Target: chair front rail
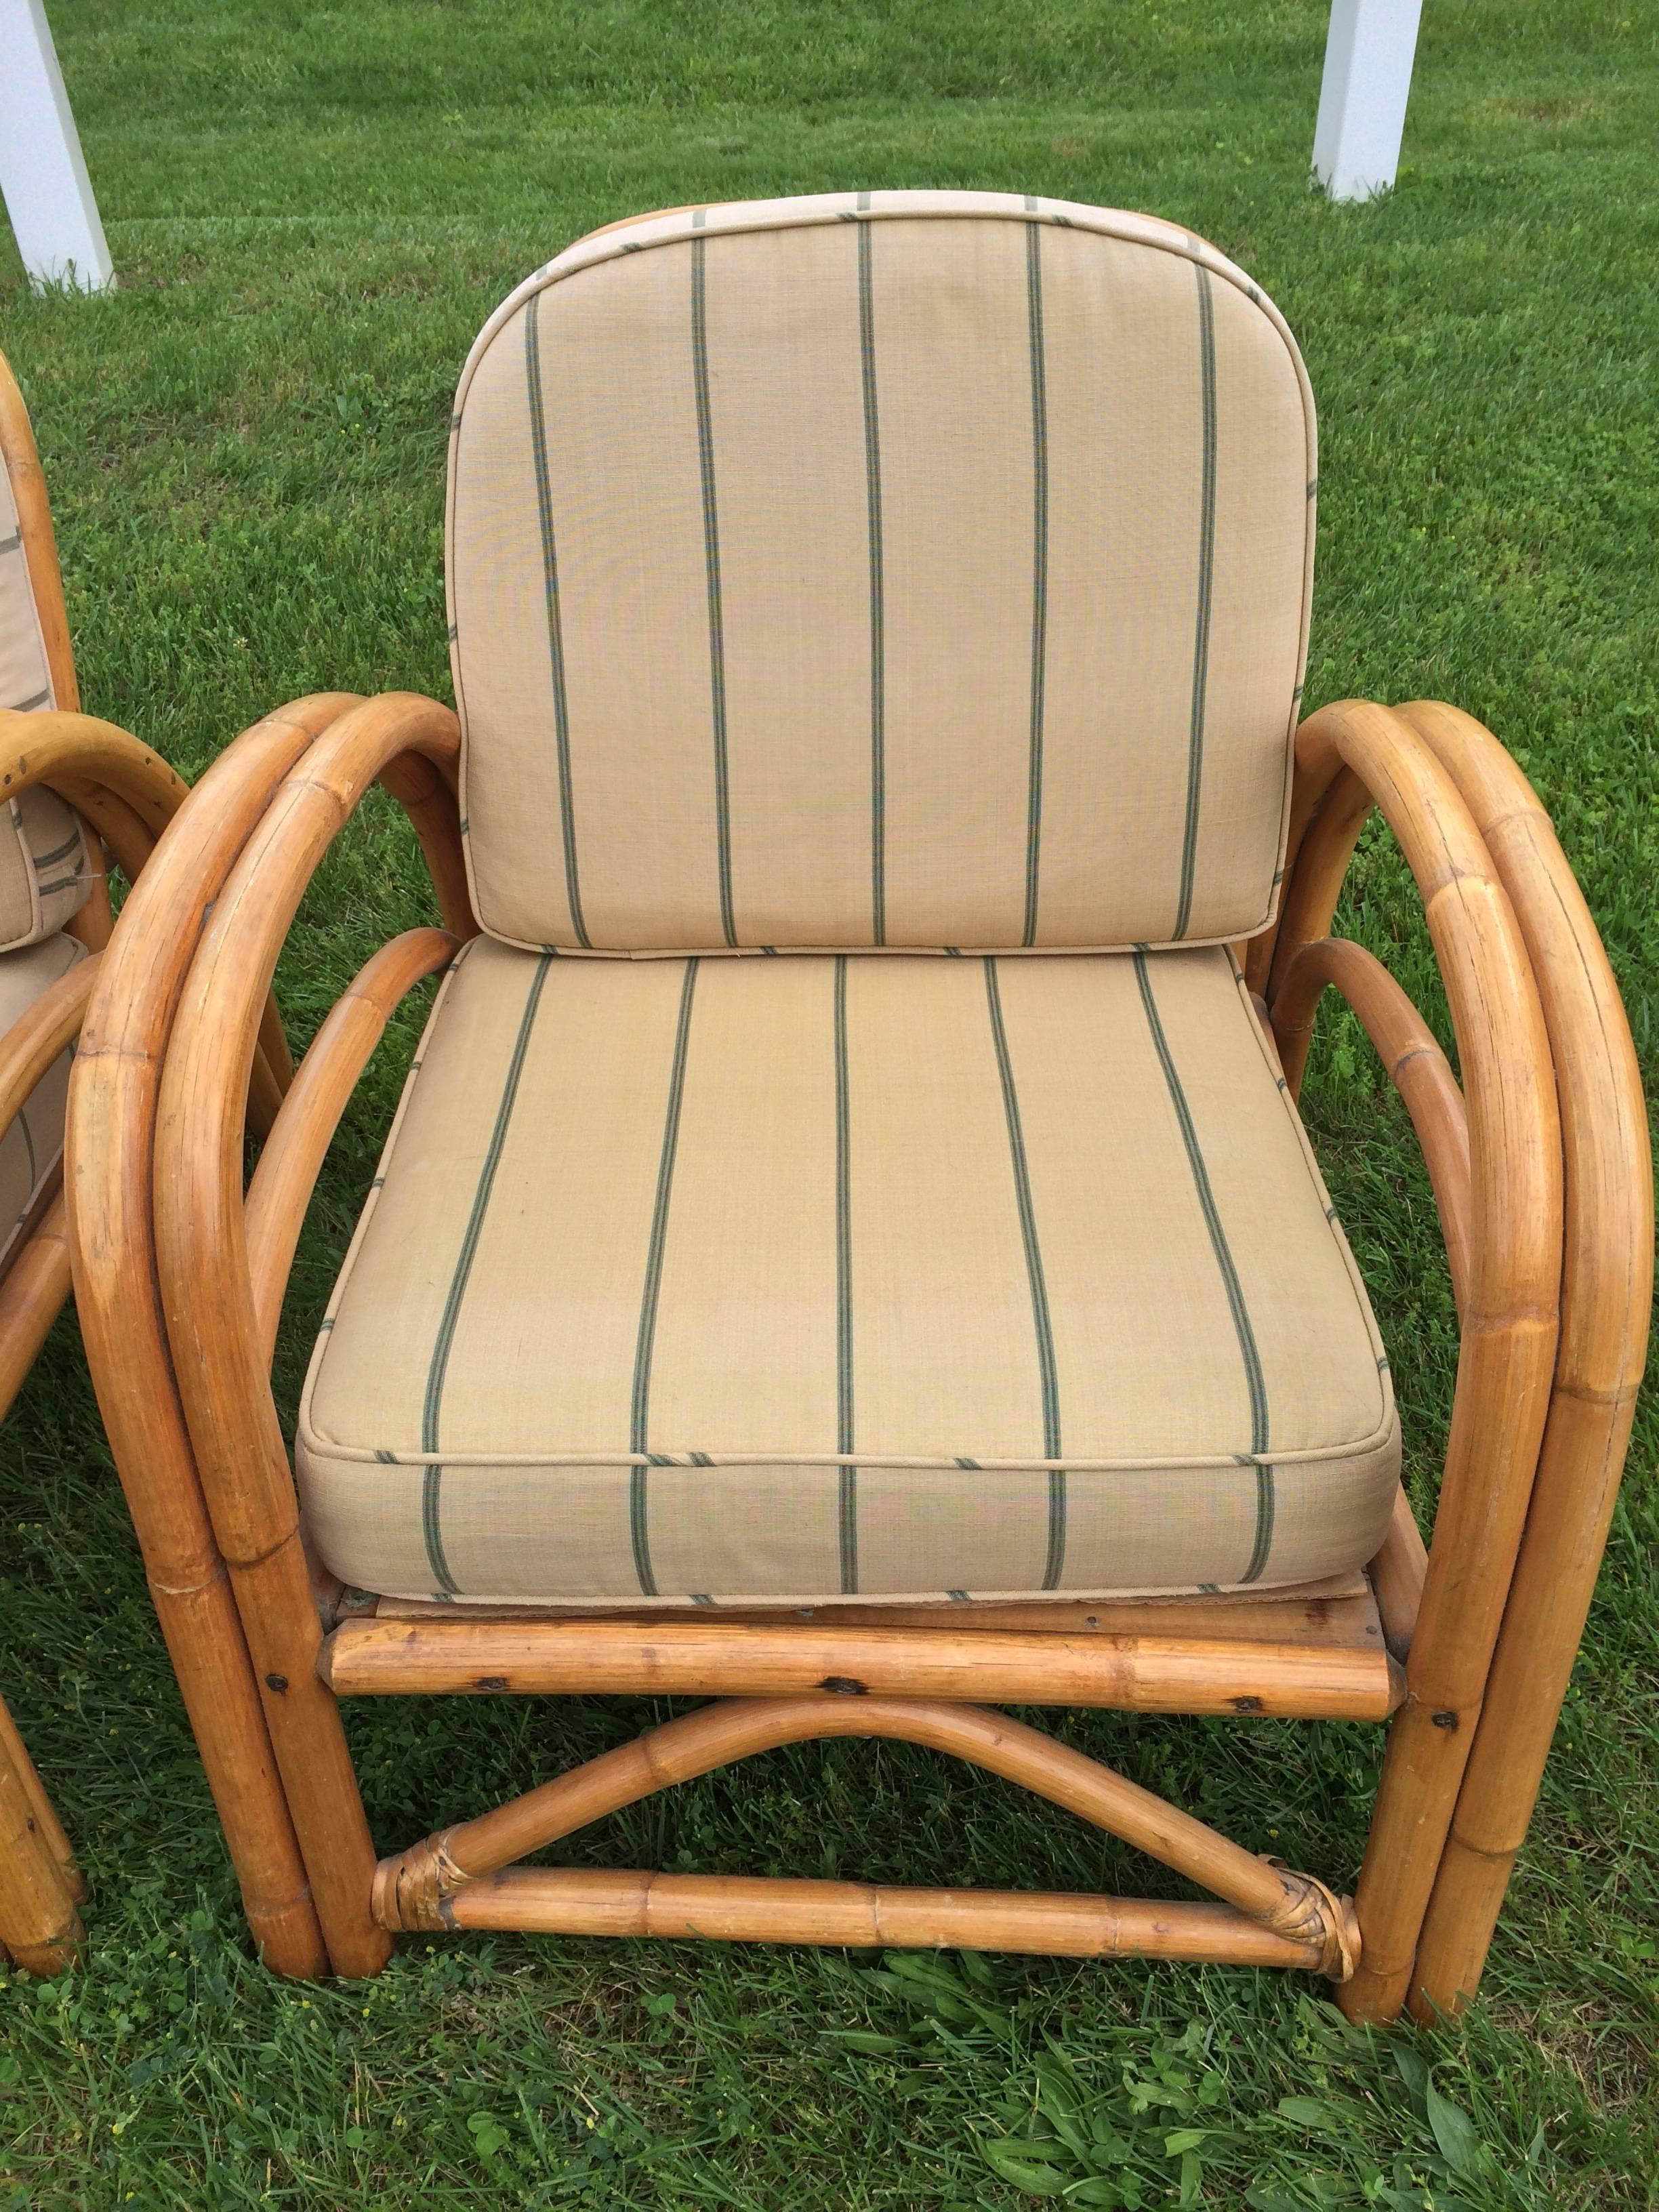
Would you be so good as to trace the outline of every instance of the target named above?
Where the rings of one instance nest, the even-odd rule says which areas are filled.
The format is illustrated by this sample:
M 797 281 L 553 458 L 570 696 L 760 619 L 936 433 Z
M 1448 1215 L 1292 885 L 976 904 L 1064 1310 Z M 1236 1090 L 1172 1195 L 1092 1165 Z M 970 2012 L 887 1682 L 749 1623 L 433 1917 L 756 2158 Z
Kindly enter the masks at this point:
M 1067 1637 L 1056 1632 L 838 1626 L 832 1620 L 763 1625 L 666 1615 L 652 1620 L 345 1620 L 325 1640 L 317 1664 L 336 1695 L 481 1694 L 772 1696 L 829 1691 L 860 1703 L 869 1694 L 1218 1716 L 1383 1721 L 1401 1704 L 1405 1683 L 1379 1641 L 1370 1648 L 1143 1633 Z
M 369 1914 L 374 1857 L 336 1704 L 315 1672 L 321 1632 L 283 1437 L 273 1401 L 250 1268 L 243 1188 L 241 1105 L 262 1004 L 294 914 L 318 864 L 370 786 L 378 779 L 410 807 L 453 936 L 475 931 L 465 890 L 453 779 L 459 733 L 451 710 L 410 695 L 393 694 L 357 706 L 317 738 L 272 791 L 222 882 L 186 973 L 168 1038 L 155 1119 L 155 1255 L 174 1372 L 191 1445 L 217 1544 L 231 1576 L 275 1755 L 330 1956 L 337 1972 L 363 1975 L 384 1964 L 390 1941 Z
M 820 1694 L 722 1701 L 670 1722 L 480 1817 L 446 1830 L 380 1865 L 374 1884 L 375 1916 L 386 1927 L 434 1929 L 453 1925 L 457 1899 L 472 1882 L 663 1789 L 785 1744 L 849 1735 L 907 1741 L 957 1757 L 1065 1808 L 1202 1886 L 1273 1935 L 1315 1951 L 1310 1963 L 1339 1981 L 1352 1972 L 1355 1949 L 1352 1906 L 1312 1880 L 1253 1854 L 1106 1766 L 1017 1721 L 971 1706 L 909 1698 L 841 1698 Z M 964 1910 L 959 1941 L 972 1943 L 981 1917 Z M 886 1893 L 896 1903 L 917 1893 L 899 1890 Z
M 1344 870 L 1364 821 L 1356 785 L 1376 802 L 1416 880 L 1449 1002 L 1464 1080 L 1470 1155 L 1471 1231 L 1457 1384 L 1425 1582 L 1407 1664 L 1407 1699 L 1393 1724 L 1356 1899 L 1364 1942 L 1359 1968 L 1340 2000 L 1353 2017 L 1393 2018 L 1408 1993 L 1416 1946 L 1474 1737 L 1535 1472 L 1555 1358 L 1562 1249 L 1562 1159 L 1553 1066 L 1531 963 L 1509 896 L 1456 783 L 1431 748 L 1397 714 L 1370 702 L 1348 701 L 1323 708 L 1303 725 L 1297 739 L 1304 828 L 1294 856 L 1272 961 L 1271 1006 L 1305 945 L 1328 934 Z
M 274 1970 L 295 1978 L 324 1974 L 330 1963 L 276 1766 L 236 1601 L 211 1525 L 177 1393 L 155 1282 L 153 1156 L 155 1100 L 173 1012 L 207 910 L 274 791 L 319 734 L 359 702 L 352 694 L 324 694 L 303 700 L 253 726 L 210 767 L 179 811 L 171 833 L 131 891 L 88 1008 L 70 1087 L 65 1174 L 78 1315 L 105 1425 L 145 1561 L 153 1598 L 232 1856 L 253 1936 Z

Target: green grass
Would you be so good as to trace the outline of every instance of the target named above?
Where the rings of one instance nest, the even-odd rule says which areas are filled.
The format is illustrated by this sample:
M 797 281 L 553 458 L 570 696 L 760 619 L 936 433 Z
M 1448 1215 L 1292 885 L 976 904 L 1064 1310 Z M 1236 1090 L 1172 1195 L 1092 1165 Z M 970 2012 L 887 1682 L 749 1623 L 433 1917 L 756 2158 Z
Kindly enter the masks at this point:
M 417 0 L 55 0 L 54 27 L 124 286 L 106 301 L 31 300 L 0 231 L 0 342 L 24 382 L 50 475 L 88 705 L 137 729 L 193 777 L 232 733 L 278 701 L 317 686 L 447 688 L 440 541 L 445 419 L 464 351 L 490 307 L 526 270 L 589 226 L 653 204 L 863 185 L 989 185 L 1155 210 L 1208 234 L 1269 288 L 1301 336 L 1322 415 L 1321 556 L 1309 695 L 1449 696 L 1504 733 L 1545 794 L 1605 931 L 1651 1075 L 1659 981 L 1659 612 L 1653 396 L 1659 385 L 1659 16 L 1651 0 L 1438 0 L 1428 9 L 1400 189 L 1384 204 L 1336 209 L 1305 189 L 1324 27 L 1319 0 L 760 0 L 421 3 Z M 1649 1401 L 1583 1656 L 1480 2007 L 1459 2032 L 1357 2033 L 1288 1976 L 1054 1962 L 893 1960 L 548 1942 L 411 1943 L 374 1984 L 300 1990 L 255 1967 L 67 1319 L 0 1437 L 0 1678 L 85 1855 L 95 1887 L 88 1966 L 58 1984 L 0 1987 L 0 2208 L 310 2206 L 1013 2207 L 1045 2172 L 1079 2205 L 1629 2208 L 1659 2203 L 1656 1419 Z M 572 1840 L 572 1860 L 968 1883 L 1149 1886 L 1125 1854 L 1006 1789 L 901 1746 L 787 1751 L 679 1790 Z M 1327 1017 L 1307 1111 L 1395 1357 L 1419 1502 L 1428 1503 L 1449 1407 L 1456 1338 L 1431 1206 L 1407 1126 L 1351 1024 Z M 1257 1848 L 1350 1881 L 1378 1755 L 1374 1730 L 1155 1722 L 1097 1714 L 1048 1722 Z M 376 1837 L 387 1849 L 627 1735 L 659 1709 L 489 1700 L 381 1705 L 349 1715 Z M 410 839 L 372 799 L 303 909 L 281 981 L 301 1041 L 374 943 L 425 915 Z M 285 1410 L 368 1176 L 418 1015 L 409 1014 L 364 1082 L 324 1180 L 301 1256 L 277 1371 Z M 1373 830 L 1353 876 L 1346 926 L 1387 957 L 1444 1028 L 1421 921 L 1396 854 Z

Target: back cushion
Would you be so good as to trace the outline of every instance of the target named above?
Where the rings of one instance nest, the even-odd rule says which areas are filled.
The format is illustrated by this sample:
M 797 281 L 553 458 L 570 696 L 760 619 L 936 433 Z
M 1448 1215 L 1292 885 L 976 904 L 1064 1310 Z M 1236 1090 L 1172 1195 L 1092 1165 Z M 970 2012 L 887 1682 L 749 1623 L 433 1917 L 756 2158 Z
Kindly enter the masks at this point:
M 452 439 L 447 543 L 453 670 L 465 731 L 464 807 L 477 907 L 486 930 L 514 944 L 629 952 L 766 948 L 1080 948 L 1237 938 L 1271 920 L 1282 849 L 1310 580 L 1315 422 L 1298 353 L 1278 312 L 1212 247 L 1151 219 L 1002 195 L 907 191 L 690 210 L 616 228 L 577 244 L 519 289 L 486 325 L 463 374 Z
M 0 952 L 39 942 L 64 925 L 83 905 L 89 893 L 88 862 L 77 817 L 55 793 L 33 786 L 0 808 Z M 0 708 L 46 709 L 57 704 L 33 588 L 15 499 L 7 470 L 0 465 Z

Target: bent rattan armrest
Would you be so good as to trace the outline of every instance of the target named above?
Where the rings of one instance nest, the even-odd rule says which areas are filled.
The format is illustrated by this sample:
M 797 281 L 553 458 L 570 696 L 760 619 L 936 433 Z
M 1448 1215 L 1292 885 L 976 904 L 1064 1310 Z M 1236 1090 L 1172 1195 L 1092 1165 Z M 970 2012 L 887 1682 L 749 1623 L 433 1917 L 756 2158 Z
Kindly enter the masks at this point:
M 166 1051 L 210 909 L 213 941 L 245 950 L 240 886 L 256 885 L 265 926 L 247 958 L 270 968 L 315 862 L 370 783 L 381 777 L 410 811 L 447 896 L 455 935 L 471 933 L 453 787 L 456 728 L 450 711 L 406 694 L 365 703 L 349 694 L 304 698 L 247 730 L 200 780 L 151 872 L 130 898 L 88 1016 L 84 1048 L 71 1085 L 68 1177 L 78 1306 L 100 1406 L 150 1574 L 152 1589 L 235 1863 L 251 1925 L 269 1963 L 286 1974 L 318 1974 L 331 1964 L 272 1744 L 309 1698 L 326 1695 L 304 1661 L 265 1647 L 259 1636 L 260 1594 L 275 1583 L 314 1641 L 320 1632 L 289 1491 L 286 1516 L 248 1531 L 246 1510 L 270 1499 L 254 1495 L 239 1509 L 204 1484 L 182 1398 L 192 1378 L 175 1376 L 156 1284 L 155 1126 Z M 238 1249 L 243 1250 L 240 1111 L 268 974 L 248 995 L 228 979 L 220 1039 L 227 1065 L 241 1059 L 216 1101 L 226 1127 L 237 1127 L 234 1208 Z M 293 1211 L 280 1197 L 294 1137 L 313 1118 L 317 1079 L 298 1080 L 297 1114 L 275 1135 L 254 1204 L 256 1240 Z M 262 855 L 296 822 L 306 849 L 297 862 L 261 867 Z M 339 1972 L 368 1971 L 386 1955 L 383 1938 L 365 1954 L 332 1957 Z M 350 1883 L 350 1861 L 314 1884 Z M 246 999 L 246 1024 L 233 1009 Z
M 1464 1339 L 1448 1460 L 1408 1672 L 1408 1703 L 1395 1725 L 1357 1901 L 1365 1932 L 1365 1962 L 1342 2001 L 1352 2012 L 1389 2017 L 1407 1996 L 1422 2018 L 1473 1995 L 1537 1790 L 1600 1564 L 1644 1364 L 1652 1288 L 1652 1164 L 1634 1046 L 1599 935 L 1545 812 L 1520 769 L 1489 731 L 1461 709 L 1419 701 L 1392 712 L 1346 702 L 1312 716 L 1299 735 L 1291 861 L 1278 933 L 1255 950 L 1288 1073 L 1298 1085 L 1316 1000 L 1328 982 L 1346 994 L 1397 1083 L 1424 1147 L 1444 1231 Z M 1373 799 L 1397 831 L 1422 890 L 1464 1066 L 1468 1107 L 1429 1029 L 1378 962 L 1327 936 L 1347 863 Z M 1545 1032 L 1541 1073 L 1559 1106 L 1537 1099 L 1538 1158 L 1517 1152 L 1508 1107 L 1481 1114 L 1494 1054 L 1513 1091 L 1540 1088 L 1540 1041 L 1532 1018 L 1496 1020 L 1489 995 L 1468 990 L 1462 926 L 1471 877 L 1513 966 L 1516 949 Z M 1475 1364 L 1507 1311 L 1522 1364 L 1504 1358 L 1475 1432 L 1457 1424 L 1475 1405 Z M 1398 796 L 1405 775 L 1437 791 L 1431 815 L 1412 823 Z M 1443 1853 L 1437 1869 L 1411 1847 L 1427 1821 Z M 1522 1445 L 1501 1460 L 1492 1448 L 1507 1425 Z M 1415 839 L 1444 843 L 1419 863 Z

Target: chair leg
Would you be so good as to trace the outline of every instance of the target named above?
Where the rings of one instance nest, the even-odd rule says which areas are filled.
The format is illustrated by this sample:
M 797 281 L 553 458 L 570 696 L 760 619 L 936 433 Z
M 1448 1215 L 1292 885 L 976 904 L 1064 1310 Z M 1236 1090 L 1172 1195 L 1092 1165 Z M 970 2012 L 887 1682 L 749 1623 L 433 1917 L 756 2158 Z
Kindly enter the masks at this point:
M 76 1903 L 84 1902 L 88 1893 L 87 1881 L 76 1859 L 75 1853 L 3 1699 L 0 1698 L 0 1759 L 9 1758 L 32 1806 L 36 1826 L 55 1863 L 60 1868 L 70 1897 Z
M 1476 1991 L 1516 1855 L 1525 1837 L 1588 1613 L 1616 1495 L 1633 1412 L 1633 1395 L 1609 1425 L 1607 1407 L 1558 1395 L 1553 1404 L 1528 1526 L 1472 1751 L 1419 1943 L 1409 2008 L 1423 2021 L 1461 2009 Z
M 37 1785 L 31 1765 L 21 1765 L 10 1753 L 9 1716 L 7 1729 L 0 1734 L 0 1941 L 21 1968 L 44 1977 L 55 1976 L 71 1963 L 82 1948 L 82 1932 L 68 1879 L 45 1823 L 37 1816 Z
M 270 1738 L 333 1971 L 349 1979 L 378 1974 L 391 1956 L 392 1939 L 374 1921 L 371 1907 L 376 1859 L 337 1701 L 317 1672 L 322 1633 L 302 1546 L 296 1530 L 271 1553 L 254 1563 L 230 1565 L 236 1600 L 261 1694 Z

